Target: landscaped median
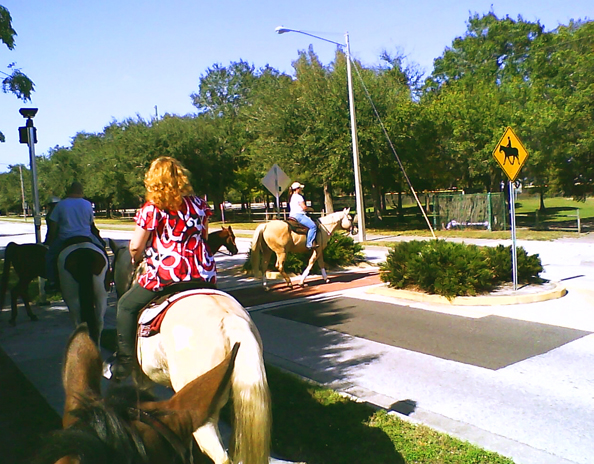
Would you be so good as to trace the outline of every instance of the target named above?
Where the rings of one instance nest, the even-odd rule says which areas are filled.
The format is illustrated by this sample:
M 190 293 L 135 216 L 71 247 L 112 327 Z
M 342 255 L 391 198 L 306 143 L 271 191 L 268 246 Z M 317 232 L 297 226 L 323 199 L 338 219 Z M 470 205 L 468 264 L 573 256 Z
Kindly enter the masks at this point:
M 509 284 L 489 294 L 473 296 L 458 296 L 450 299 L 444 296 L 418 291 L 390 288 L 387 284 L 367 288 L 366 293 L 420 302 L 449 305 L 452 306 L 489 306 L 522 304 L 540 302 L 560 298 L 564 296 L 567 292 L 565 286 L 557 282 L 549 282 L 544 284 L 520 286 L 515 291 Z

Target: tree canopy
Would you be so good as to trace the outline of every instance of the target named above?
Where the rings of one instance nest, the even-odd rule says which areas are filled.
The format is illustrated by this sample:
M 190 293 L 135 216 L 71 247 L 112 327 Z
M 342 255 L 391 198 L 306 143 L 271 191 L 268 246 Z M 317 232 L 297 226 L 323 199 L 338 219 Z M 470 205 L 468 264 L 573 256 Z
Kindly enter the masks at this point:
M 32 80 L 23 73 L 21 69 L 17 68 L 15 63 L 9 63 L 7 67 L 8 72 L 0 71 L 2 78 L 2 89 L 4 93 L 12 93 L 19 99 L 26 102 L 31 100 L 31 95 L 34 90 L 34 84 Z M 0 4 L 0 41 L 10 50 L 15 49 L 15 37 L 18 35 L 12 26 L 12 18 L 8 9 Z M 5 137 L 0 131 L 0 142 L 5 142 Z
M 381 221 L 385 193 L 409 191 L 400 163 L 416 190 L 431 191 L 456 188 L 468 192 L 497 192 L 506 178 L 492 154 L 507 125 L 514 128 L 530 155 L 520 174 L 521 182 L 542 194 L 561 194 L 583 200 L 594 191 L 594 21 L 574 21 L 547 32 L 540 23 L 517 18 L 498 18 L 493 13 L 470 16 L 466 31 L 436 58 L 433 72 L 423 81 L 414 65 L 404 66 L 404 57 L 383 52 L 381 66 L 369 67 L 353 62 L 355 101 L 361 173 L 366 205 L 374 210 L 374 219 Z M 198 78 L 197 89 L 190 97 L 197 111 L 195 115 L 114 121 L 97 134 L 76 133 L 70 147 L 54 147 L 38 164 L 40 188 L 42 198 L 63 194 L 66 185 L 76 178 L 84 183 L 86 195 L 105 210 L 137 207 L 144 196 L 143 176 L 153 158 L 162 155 L 177 157 L 191 172 L 195 190 L 218 207 L 227 198 L 246 204 L 269 195 L 260 181 L 275 162 L 292 178 L 308 185 L 312 200 L 330 212 L 336 199 L 354 204 L 353 162 L 345 53 L 338 49 L 332 62 L 324 65 L 311 47 L 298 53 L 292 77 L 267 66 L 259 70 L 242 59 L 227 65 L 215 64 Z M 20 192 L 15 169 L 0 176 L 0 211 L 18 211 Z M 15 34 L 7 10 L 0 9 L 0 33 L 4 43 L 12 47 Z

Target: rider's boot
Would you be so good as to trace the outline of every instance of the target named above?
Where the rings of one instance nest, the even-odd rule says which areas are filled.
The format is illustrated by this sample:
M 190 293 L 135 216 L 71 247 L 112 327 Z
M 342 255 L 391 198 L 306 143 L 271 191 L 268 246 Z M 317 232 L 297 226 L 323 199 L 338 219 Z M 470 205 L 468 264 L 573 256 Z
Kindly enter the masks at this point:
M 136 365 L 135 354 L 135 327 L 133 327 L 131 331 L 129 328 L 122 328 L 127 330 L 118 330 L 117 341 L 117 352 L 104 364 L 104 375 L 106 378 L 115 380 L 121 382 L 130 376 Z
M 116 358 L 112 366 L 112 371 L 115 381 L 123 381 L 132 373 L 134 366 L 135 359 L 134 358 L 134 349 L 129 347 L 129 342 L 121 340 L 121 335 L 118 335 L 118 350 L 116 354 Z

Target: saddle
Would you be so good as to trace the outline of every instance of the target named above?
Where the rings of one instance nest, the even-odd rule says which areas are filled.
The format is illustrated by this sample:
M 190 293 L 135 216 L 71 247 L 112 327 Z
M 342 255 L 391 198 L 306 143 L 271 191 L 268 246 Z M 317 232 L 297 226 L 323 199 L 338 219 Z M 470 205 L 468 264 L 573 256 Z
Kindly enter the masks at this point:
M 215 289 L 213 285 L 205 282 L 193 282 L 189 285 L 184 285 L 185 283 L 172 285 L 168 292 L 160 295 L 155 298 L 142 310 L 138 319 L 138 337 L 149 337 L 159 333 L 161 324 L 168 310 L 175 302 L 190 296 L 199 295 L 220 294 L 227 295 L 224 293 Z
M 83 236 L 74 236 L 65 240 L 62 244 L 58 252 L 58 255 L 65 249 L 69 246 L 84 243 L 90 243 L 94 246 L 100 249 L 105 256 L 107 260 L 107 270 L 105 276 L 105 280 L 104 284 L 106 292 L 110 290 L 111 284 L 112 279 L 110 261 L 105 247 L 98 247 L 89 237 Z M 54 264 L 55 269 L 57 266 L 57 261 Z M 57 268 L 56 270 L 56 276 L 58 276 Z
M 287 219 L 283 221 L 285 222 L 289 225 L 290 231 L 297 233 L 295 234 L 303 235 L 307 235 L 309 228 L 303 225 L 293 218 L 290 217 Z

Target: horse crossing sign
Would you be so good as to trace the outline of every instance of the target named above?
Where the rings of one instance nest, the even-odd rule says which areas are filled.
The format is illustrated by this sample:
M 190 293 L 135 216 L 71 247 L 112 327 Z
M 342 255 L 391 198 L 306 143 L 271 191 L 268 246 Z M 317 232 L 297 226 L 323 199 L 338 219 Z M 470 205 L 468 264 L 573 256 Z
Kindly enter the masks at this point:
M 507 127 L 507 128 L 492 154 L 508 177 L 511 182 L 515 181 L 528 156 L 528 153 L 524 147 L 520 140 L 511 127 Z

